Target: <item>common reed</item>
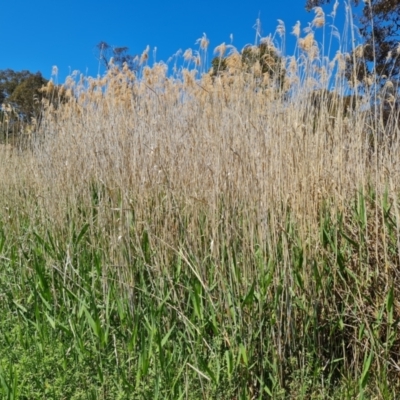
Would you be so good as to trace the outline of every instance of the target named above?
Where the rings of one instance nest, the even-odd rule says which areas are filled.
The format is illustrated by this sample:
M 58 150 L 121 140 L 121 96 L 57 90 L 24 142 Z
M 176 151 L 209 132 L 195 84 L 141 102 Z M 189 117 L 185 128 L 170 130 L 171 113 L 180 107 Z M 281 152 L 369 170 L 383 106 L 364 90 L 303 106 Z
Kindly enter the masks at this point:
M 121 398 L 289 398 L 393 398 L 398 389 L 400 335 L 398 328 L 400 315 L 399 290 L 399 118 L 393 111 L 389 120 L 371 119 L 368 107 L 373 92 L 355 97 L 351 107 L 344 108 L 345 83 L 342 53 L 330 60 L 321 54 L 311 30 L 302 38 L 299 25 L 293 29 L 299 41 L 295 56 L 282 58 L 283 84 L 255 64 L 250 71 L 241 64 L 240 52 L 224 43 L 215 49 L 220 56 L 226 55 L 228 68 L 215 75 L 190 69 L 192 58 L 204 57 L 209 42 L 205 34 L 199 41 L 200 51 L 196 57 L 191 50 L 184 53 L 185 65 L 172 76 L 163 62 L 147 66 L 149 48 L 143 53 L 141 75 L 116 66 L 99 78 L 72 76 L 64 85 L 70 99 L 56 107 L 44 103 L 42 118 L 25 151 L 0 147 L 1 225 L 5 239 L 2 260 L 20 276 L 13 278 L 13 289 L 4 289 L 11 300 L 5 309 L 26 318 L 30 330 L 49 325 L 61 347 L 64 333 L 73 344 L 68 348 L 77 360 L 98 360 L 97 382 L 90 382 L 95 398 L 108 398 L 119 388 Z M 1 372 L 4 393 L 15 375 L 12 368 Z M 323 11 L 318 9 L 312 27 L 324 27 Z M 322 90 L 334 81 L 336 89 L 334 97 Z M 204 58 L 193 65 L 204 69 Z M 89 355 L 82 350 L 88 346 L 94 349 Z M 32 295 L 24 299 L 23 290 Z

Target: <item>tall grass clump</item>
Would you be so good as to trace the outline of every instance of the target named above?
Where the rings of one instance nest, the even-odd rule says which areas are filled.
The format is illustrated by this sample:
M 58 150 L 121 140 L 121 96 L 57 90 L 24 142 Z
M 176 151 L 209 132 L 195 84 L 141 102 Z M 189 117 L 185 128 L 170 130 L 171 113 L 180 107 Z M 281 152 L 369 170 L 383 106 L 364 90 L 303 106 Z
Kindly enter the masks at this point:
M 185 66 L 171 75 L 163 62 L 149 66 L 143 57 L 140 74 L 116 66 L 97 78 L 71 76 L 64 85 L 69 99 L 58 106 L 44 104 L 43 116 L 24 150 L 1 146 L 0 169 L 0 292 L 1 300 L 0 393 L 6 399 L 45 398 L 104 399 L 113 398 L 188 398 L 259 399 L 394 398 L 399 391 L 400 351 L 399 221 L 400 158 L 398 114 L 384 120 L 368 111 L 374 92 L 347 92 L 345 76 L 345 54 L 339 53 L 331 60 L 320 51 L 311 30 L 303 38 L 297 28 L 298 44 L 295 55 L 271 60 L 271 68 L 280 74 L 262 73 L 259 63 L 244 66 L 238 50 L 229 48 L 224 72 L 199 74 L 202 53 L 185 52 Z M 314 29 L 324 26 L 322 10 L 317 11 Z M 261 42 L 274 47 L 271 38 Z M 326 91 L 334 83 L 335 93 Z

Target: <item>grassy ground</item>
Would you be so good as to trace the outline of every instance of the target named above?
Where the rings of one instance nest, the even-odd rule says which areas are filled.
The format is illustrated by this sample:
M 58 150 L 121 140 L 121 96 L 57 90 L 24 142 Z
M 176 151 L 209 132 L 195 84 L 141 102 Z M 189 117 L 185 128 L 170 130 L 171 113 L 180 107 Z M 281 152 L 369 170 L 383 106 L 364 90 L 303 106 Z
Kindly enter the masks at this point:
M 385 124 L 377 118 L 372 121 L 364 110 L 371 97 L 367 92 L 354 112 L 344 112 L 338 96 L 335 108 L 323 96 L 316 109 L 314 91 L 324 86 L 320 68 L 341 87 L 345 79 L 340 56 L 331 63 L 319 60 L 317 46 L 309 39 L 296 58 L 285 59 L 286 76 L 284 85 L 262 77 L 258 69 L 243 71 L 235 54 L 228 64 L 234 69 L 213 78 L 208 74 L 196 78 L 196 70 L 184 69 L 174 78 L 167 76 L 164 65 L 144 66 L 139 80 L 130 71 L 113 69 L 100 79 L 67 80 L 71 100 L 56 109 L 47 106 L 40 126 L 23 150 L 0 146 L 0 396 L 7 399 L 211 399 L 343 399 L 365 398 L 394 399 L 399 392 L 400 350 L 399 222 L 400 154 L 397 116 Z
M 394 398 L 399 391 L 397 366 L 399 345 L 398 327 L 399 319 L 397 230 L 392 206 L 385 202 L 377 204 L 382 216 L 378 227 L 380 259 L 376 259 L 375 243 L 369 243 L 366 232 L 374 229 L 376 200 L 372 192 L 356 194 L 349 206 L 352 215 L 334 214 L 327 208 L 321 210 L 318 237 L 314 243 L 303 241 L 289 212 L 280 230 L 274 232 L 273 241 L 257 241 L 253 232 L 253 246 L 249 247 L 248 217 L 239 212 L 225 223 L 232 231 L 220 231 L 224 239 L 214 244 L 217 257 L 209 250 L 196 255 L 186 238 L 190 216 L 181 211 L 180 247 L 171 248 L 147 228 L 140 228 L 132 216 L 128 228 L 131 234 L 118 243 L 118 254 L 109 254 L 109 239 L 100 226 L 95 206 L 98 199 L 93 192 L 93 209 L 81 210 L 83 223 L 77 224 L 68 215 L 64 216 L 64 231 L 44 227 L 18 209 L 4 214 L 0 230 L 1 272 L 0 278 L 1 302 L 0 389 L 4 398 L 30 399 L 34 398 L 75 399 L 119 398 L 305 398 Z M 204 209 L 192 234 L 205 242 L 208 216 Z M 163 264 L 157 260 L 163 247 Z M 121 266 L 116 263 L 116 256 L 121 257 Z M 221 201 L 221 213 L 226 212 Z

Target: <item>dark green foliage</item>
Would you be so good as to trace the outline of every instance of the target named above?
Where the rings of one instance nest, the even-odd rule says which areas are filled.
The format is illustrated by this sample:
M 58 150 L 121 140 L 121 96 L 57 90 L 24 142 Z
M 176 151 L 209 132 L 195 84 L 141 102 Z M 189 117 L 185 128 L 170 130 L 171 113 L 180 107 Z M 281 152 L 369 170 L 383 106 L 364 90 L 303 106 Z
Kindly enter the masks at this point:
M 211 63 L 212 67 L 212 75 L 215 76 L 219 74 L 219 73 L 227 70 L 227 65 L 226 58 L 220 57 L 217 57 L 213 58 Z
M 329 91 L 325 89 L 323 90 L 317 90 L 311 93 L 310 98 L 310 103 L 311 107 L 319 113 L 319 112 L 324 105 L 326 105 L 330 115 L 331 116 L 335 117 L 340 115 L 344 117 L 349 115 L 353 111 L 361 104 L 362 97 L 351 94 L 349 95 L 341 96 L 334 92 Z
M 31 123 L 33 117 L 38 122 L 42 108 L 42 100 L 45 95 L 40 89 L 49 82 L 38 72 L 34 74 L 26 70 L 18 72 L 8 69 L 0 71 L 0 104 L 4 105 L 7 112 L 2 111 L 0 117 L 0 134 L 9 138 L 18 134 L 22 131 L 27 124 Z
M 119 66 L 117 67 L 122 68 L 125 63 L 131 71 L 137 71 L 138 67 L 138 57 L 128 53 L 129 49 L 127 46 L 121 47 L 112 47 L 107 43 L 102 41 L 97 44 L 98 56 L 100 62 L 104 65 L 107 70 L 111 68 L 112 65 Z
M 307 0 L 306 3 L 306 8 L 308 11 L 315 7 L 320 6 L 326 4 L 328 4 L 332 1 L 330 0 Z M 356 5 L 358 5 L 360 1 L 361 0 L 352 0 L 352 2 Z
M 398 79 L 400 72 L 400 58 L 396 52 L 399 44 L 400 24 L 400 0 L 371 0 L 364 4 L 361 14 L 357 16 L 360 28 L 360 32 L 364 39 L 364 53 L 362 58 L 355 58 L 351 57 L 348 61 L 347 76 L 350 79 L 356 79 L 361 82 L 368 75 L 372 73 L 377 76 L 379 83 L 384 84 L 387 78 Z M 307 0 L 306 7 L 309 10 L 314 7 L 330 3 L 330 0 Z M 361 2 L 357 0 L 350 1 L 356 6 Z M 391 57 L 387 56 L 391 53 Z
M 276 49 L 266 43 L 261 43 L 255 48 L 252 46 L 246 46 L 242 51 L 242 62 L 245 67 L 245 70 L 249 71 L 254 65 L 257 61 L 260 63 L 262 73 L 269 73 L 272 77 L 279 72 L 280 68 L 281 58 L 277 53 Z
M 14 91 L 21 83 L 32 75 L 32 73 L 26 70 L 18 72 L 14 71 L 10 69 L 0 70 L 0 104 L 2 104 Z
M 245 256 L 243 232 L 247 217 L 239 213 L 228 221 L 236 233 L 215 244 L 220 248 L 218 261 L 206 253 L 200 261 L 185 243 L 174 254 L 174 261 L 159 268 L 153 256 L 162 249 L 152 244 L 151 233 L 135 225 L 138 235 L 137 242 L 133 237 L 124 244 L 129 263 L 128 269 L 112 264 L 105 249 L 107 241 L 103 230 L 97 228 L 95 219 L 80 225 L 71 220 L 65 232 L 46 229 L 20 217 L 20 225 L 14 233 L 8 222 L 0 222 L 0 398 L 16 399 L 68 398 L 75 399 L 196 399 L 203 398 L 234 399 L 351 399 L 361 395 L 371 398 L 379 394 L 391 400 L 399 390 L 396 367 L 399 362 L 399 311 L 396 307 L 398 287 L 397 223 L 388 194 L 381 205 L 382 215 L 376 228 L 374 193 L 367 193 L 357 193 L 347 212 L 332 215 L 329 203 L 320 212 L 320 240 L 313 246 L 304 243 L 290 214 L 275 238 L 276 251 L 266 242 L 255 243 L 251 258 Z M 366 270 L 374 270 L 376 264 L 374 244 L 364 233 L 372 225 L 385 240 L 389 287 L 383 275 L 365 278 Z
M 395 89 L 398 90 L 398 79 L 400 75 L 400 58 L 398 54 L 400 29 L 400 0 L 371 0 L 371 6 L 365 5 L 363 9 L 363 13 L 360 19 L 362 25 L 360 31 L 365 40 L 363 60 L 357 60 L 355 71 L 358 80 L 362 81 L 367 74 L 375 74 L 378 78 L 378 83 L 383 84 L 390 78 L 395 85 Z M 350 70 L 348 75 L 350 76 Z
M 273 82 L 279 87 L 281 88 L 283 84 L 285 76 L 285 70 L 283 66 L 282 59 L 277 50 L 271 43 L 263 42 L 256 46 L 246 46 L 242 51 L 240 57 L 240 65 L 235 65 L 235 72 L 240 73 L 255 74 L 254 68 L 258 62 L 259 63 L 260 71 L 259 75 L 268 74 Z M 228 61 L 231 56 L 223 57 L 219 56 L 214 58 L 211 63 L 212 67 L 211 75 L 214 77 L 220 74 L 228 71 Z M 262 86 L 263 77 L 257 77 L 260 86 Z
M 36 73 L 29 76 L 21 82 L 19 84 L 7 98 L 7 102 L 11 104 L 24 122 L 28 122 L 33 117 L 38 117 L 41 109 L 41 100 L 43 95 L 39 90 L 48 82 L 40 73 Z
M 26 70 L 18 72 L 9 69 L 0 71 L 0 105 L 3 104 L 4 109 L 0 111 L 0 134 L 6 138 L 13 144 L 17 138 L 28 126 L 39 123 L 43 112 L 43 107 L 50 105 L 56 109 L 60 104 L 67 102 L 71 96 L 67 95 L 65 87 L 61 85 L 56 86 L 43 77 L 40 72 L 34 74 Z
M 352 94 L 343 96 L 333 91 L 324 89 L 320 90 L 315 90 L 304 97 L 303 100 L 306 105 L 303 109 L 304 115 L 304 121 L 307 126 L 312 126 L 312 133 L 321 130 L 327 133 L 331 133 L 334 127 L 341 124 L 344 118 L 352 116 L 360 107 L 362 103 L 362 97 Z

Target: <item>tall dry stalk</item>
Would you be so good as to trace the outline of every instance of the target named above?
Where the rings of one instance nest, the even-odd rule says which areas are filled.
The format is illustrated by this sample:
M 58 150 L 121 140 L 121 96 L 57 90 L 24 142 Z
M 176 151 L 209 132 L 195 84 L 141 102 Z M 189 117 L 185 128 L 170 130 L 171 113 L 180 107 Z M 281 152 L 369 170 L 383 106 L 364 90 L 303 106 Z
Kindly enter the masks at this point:
M 205 73 L 197 80 L 197 70 L 182 69 L 177 76 L 169 76 L 165 64 L 144 65 L 139 78 L 126 68 L 112 68 L 102 77 L 66 81 L 69 101 L 56 108 L 47 106 L 30 151 L 14 155 L 11 163 L 1 156 L 0 183 L 2 190 L 42 224 L 63 230 L 67 221 L 88 219 L 87 209 L 94 210 L 90 222 L 92 231 L 101 231 L 108 239 L 101 243 L 110 260 L 109 269 L 118 266 L 121 285 L 129 289 L 136 276 L 132 268 L 138 255 L 127 250 L 127 243 L 137 243 L 140 249 L 144 231 L 151 247 L 157 249 L 152 255 L 141 254 L 151 272 L 161 277 L 178 258 L 191 268 L 207 293 L 210 278 L 207 268 L 213 263 L 220 297 L 211 301 L 225 303 L 228 311 L 227 286 L 239 296 L 259 273 L 260 266 L 255 261 L 259 255 L 266 264 L 273 254 L 281 260 L 272 277 L 274 291 L 283 290 L 284 301 L 279 305 L 274 340 L 281 361 L 286 355 L 285 348 L 294 349 L 301 339 L 295 334 L 299 313 L 292 302 L 294 282 L 291 221 L 299 228 L 296 234 L 304 240 L 304 257 L 311 257 L 319 250 L 321 211 L 329 204 L 331 215 L 343 214 L 344 224 L 353 211 L 350 202 L 358 192 L 373 189 L 378 202 L 386 197 L 394 206 L 399 227 L 398 196 L 400 185 L 399 163 L 400 155 L 398 124 L 393 124 L 390 134 L 382 134 L 378 140 L 367 112 L 363 111 L 370 98 L 357 99 L 354 110 L 343 108 L 344 55 L 339 53 L 334 60 L 322 60 L 312 31 L 302 38 L 298 26 L 293 30 L 298 38 L 299 56 L 285 59 L 286 76 L 282 85 L 255 66 L 251 72 L 241 69 L 239 53 L 233 50 L 227 60 L 228 70 L 214 77 Z M 375 241 L 374 266 L 381 265 L 385 245 L 380 236 L 383 228 L 377 217 L 374 229 L 365 228 L 366 244 Z M 304 271 L 303 288 L 311 298 L 317 295 L 311 271 Z M 330 100 L 322 91 L 332 79 L 336 81 L 337 96 Z M 374 279 L 388 287 L 391 274 L 388 270 L 382 275 L 378 270 Z M 317 10 L 314 25 L 321 28 L 325 20 L 321 10 Z M 205 35 L 199 40 L 201 52 L 207 50 L 208 40 Z M 230 268 L 234 263 L 240 270 L 240 280 Z M 358 270 L 355 262 L 354 269 L 372 279 L 371 271 Z M 336 280 L 333 285 L 337 293 L 344 294 Z M 216 50 L 223 55 L 227 46 L 221 44 Z M 325 307 L 340 307 L 326 299 Z M 191 51 L 184 54 L 186 62 L 192 59 Z M 142 55 L 143 63 L 147 62 L 148 48 Z M 178 297 L 179 288 L 173 287 L 172 291 Z M 273 301 L 273 290 L 266 296 Z M 316 90 L 323 94 L 316 100 Z

